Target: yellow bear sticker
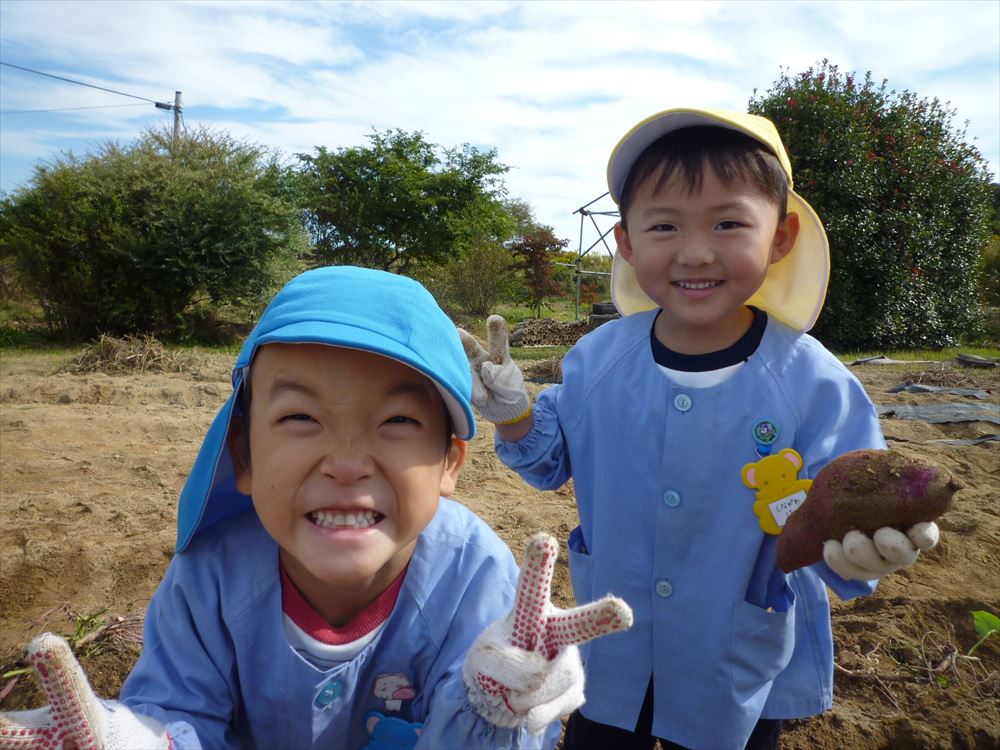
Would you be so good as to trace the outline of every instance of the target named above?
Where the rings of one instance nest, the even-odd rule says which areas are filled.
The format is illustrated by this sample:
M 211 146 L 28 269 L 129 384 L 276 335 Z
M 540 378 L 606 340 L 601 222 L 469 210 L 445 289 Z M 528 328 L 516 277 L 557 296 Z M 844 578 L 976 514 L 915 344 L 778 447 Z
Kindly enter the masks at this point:
M 802 468 L 803 460 L 796 450 L 787 448 L 774 455 L 765 456 L 755 463 L 746 464 L 741 471 L 742 480 L 746 486 L 757 491 L 753 509 L 758 518 L 762 530 L 767 534 L 779 535 L 789 515 L 802 504 L 812 484 L 812 480 L 796 478 L 798 471 Z

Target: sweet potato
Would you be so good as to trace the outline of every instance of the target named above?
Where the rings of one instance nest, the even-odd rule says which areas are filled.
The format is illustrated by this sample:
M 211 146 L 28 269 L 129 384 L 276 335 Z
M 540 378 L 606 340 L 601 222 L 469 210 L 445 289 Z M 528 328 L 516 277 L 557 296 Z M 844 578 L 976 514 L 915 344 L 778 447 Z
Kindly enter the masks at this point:
M 870 535 L 881 527 L 890 526 L 904 530 L 919 522 L 933 521 L 949 509 L 953 495 L 962 485 L 943 467 L 916 455 L 896 450 L 865 449 L 846 453 L 831 461 L 818 473 L 804 502 L 789 517 L 777 541 L 777 563 L 786 573 L 822 560 L 823 542 L 832 539 L 841 540 L 847 532 L 856 529 Z

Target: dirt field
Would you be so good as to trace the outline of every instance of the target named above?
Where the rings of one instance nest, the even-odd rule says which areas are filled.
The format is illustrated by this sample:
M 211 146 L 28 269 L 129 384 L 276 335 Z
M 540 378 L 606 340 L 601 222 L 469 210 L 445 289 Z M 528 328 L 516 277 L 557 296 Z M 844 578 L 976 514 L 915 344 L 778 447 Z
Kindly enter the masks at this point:
M 176 499 L 208 423 L 228 393 L 228 357 L 189 356 L 177 362 L 182 371 L 120 374 L 59 372 L 72 358 L 5 353 L 0 364 L 0 674 L 14 669 L 25 644 L 41 630 L 83 634 L 99 612 L 104 628 L 84 649 L 86 667 L 99 693 L 114 696 L 138 652 L 128 641 L 171 556 L 174 542 Z M 965 485 L 953 510 L 942 519 L 943 542 L 908 571 L 888 577 L 873 596 L 845 603 L 834 600 L 834 628 L 838 665 L 835 708 L 823 716 L 790 724 L 782 743 L 784 750 L 829 750 L 845 748 L 1000 748 L 1000 637 L 995 637 L 975 651 L 976 661 L 963 656 L 976 641 L 972 610 L 1000 611 L 1000 441 L 958 447 L 934 440 L 966 439 L 1000 431 L 992 422 L 937 424 L 884 417 L 883 427 L 891 444 L 904 444 L 950 467 Z M 492 451 L 492 427 L 481 422 L 457 495 L 491 524 L 519 556 L 526 538 L 541 529 L 564 539 L 576 522 L 571 486 L 547 494 L 534 491 L 499 463 Z M 990 390 L 988 404 L 1000 405 L 1000 371 L 946 365 L 864 365 L 853 368 L 877 404 L 920 404 L 975 400 L 944 394 L 888 394 L 887 389 L 906 380 Z M 0 710 L 10 710 L 41 703 L 30 677 L 0 679 Z M 572 597 L 564 560 L 560 561 L 555 585 L 557 601 L 567 606 Z

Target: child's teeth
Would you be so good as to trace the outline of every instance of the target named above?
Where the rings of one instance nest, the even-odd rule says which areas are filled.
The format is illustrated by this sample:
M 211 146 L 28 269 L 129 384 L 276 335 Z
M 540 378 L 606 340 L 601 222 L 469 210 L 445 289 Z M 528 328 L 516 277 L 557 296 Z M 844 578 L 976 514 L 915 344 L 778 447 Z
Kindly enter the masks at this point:
M 698 283 L 681 281 L 677 283 L 682 287 L 697 290 L 714 287 L 718 282 L 713 281 L 699 282 Z
M 328 528 L 342 527 L 357 528 L 366 528 L 374 524 L 376 519 L 376 514 L 372 511 L 363 511 L 352 513 L 332 513 L 325 511 L 317 511 L 310 514 L 311 520 L 318 525 Z

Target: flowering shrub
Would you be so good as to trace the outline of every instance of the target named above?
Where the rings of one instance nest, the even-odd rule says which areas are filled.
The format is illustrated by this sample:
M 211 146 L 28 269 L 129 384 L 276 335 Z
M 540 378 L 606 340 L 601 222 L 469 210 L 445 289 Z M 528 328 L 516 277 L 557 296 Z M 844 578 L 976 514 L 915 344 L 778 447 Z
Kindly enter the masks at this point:
M 814 208 L 825 223 L 831 246 L 832 274 L 825 309 L 812 333 L 835 350 L 869 350 L 952 346 L 977 334 L 981 316 L 980 253 L 989 240 L 991 209 L 990 179 L 984 158 L 962 129 L 953 126 L 954 111 L 938 100 L 920 99 L 914 92 L 889 90 L 887 82 L 875 83 L 870 72 L 859 78 L 825 61 L 793 77 L 784 71 L 766 94 L 753 93 L 748 110 L 773 120 L 794 164 L 795 188 Z

